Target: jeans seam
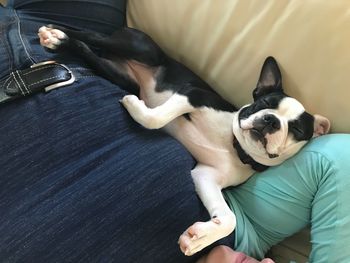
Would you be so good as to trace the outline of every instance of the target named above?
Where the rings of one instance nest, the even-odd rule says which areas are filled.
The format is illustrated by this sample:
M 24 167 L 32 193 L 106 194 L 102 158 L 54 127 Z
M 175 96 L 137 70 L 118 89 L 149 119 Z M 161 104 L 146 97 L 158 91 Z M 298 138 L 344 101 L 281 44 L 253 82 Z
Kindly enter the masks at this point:
M 8 69 L 10 73 L 12 69 L 14 65 L 13 66 L 12 60 L 13 60 L 12 58 L 11 49 L 8 42 L 6 41 L 8 40 L 4 38 L 6 37 L 0 37 L 0 39 L 4 45 L 5 53 L 7 55 L 8 61 Z M 0 33 L 2 33 L 2 29 L 3 30 L 2 28 Z M 10 24 L 6 25 L 7 26 L 11 25 Z
M 12 81 L 11 78 L 11 76 L 9 76 L 5 81 L 3 85 L 2 84 L 3 88 L 6 84 L 5 90 L 7 90 L 10 85 L 12 84 L 13 80 Z M 9 83 L 7 83 L 8 81 L 9 81 Z M 9 80 L 11 80 L 10 82 Z
M 30 54 L 22 36 L 21 29 L 21 22 L 18 15 L 16 10 L 14 10 L 15 17 L 17 22 L 18 35 L 24 50 L 26 54 L 28 59 L 34 64 L 36 63 L 32 56 Z

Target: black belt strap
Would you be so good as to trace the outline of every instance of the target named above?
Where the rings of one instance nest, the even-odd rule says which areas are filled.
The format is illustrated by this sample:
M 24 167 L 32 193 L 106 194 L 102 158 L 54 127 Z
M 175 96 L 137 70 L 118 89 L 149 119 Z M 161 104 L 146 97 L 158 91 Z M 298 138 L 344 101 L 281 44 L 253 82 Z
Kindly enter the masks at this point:
M 93 76 L 93 74 L 90 70 L 84 69 L 71 69 L 64 65 L 53 61 L 48 61 L 35 64 L 29 68 L 12 72 L 7 79 L 0 84 L 0 103 L 2 103 L 22 97 L 31 95 L 38 92 L 47 91 L 72 84 L 77 78 L 89 76 Z

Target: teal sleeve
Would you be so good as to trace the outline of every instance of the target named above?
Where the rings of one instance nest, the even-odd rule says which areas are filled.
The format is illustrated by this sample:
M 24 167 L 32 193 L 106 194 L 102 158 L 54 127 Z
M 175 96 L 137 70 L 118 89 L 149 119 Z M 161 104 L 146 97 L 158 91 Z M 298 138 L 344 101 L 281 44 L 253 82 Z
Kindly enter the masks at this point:
M 311 223 L 311 234 L 312 250 L 309 258 L 310 262 L 350 262 L 350 250 L 345 248 L 350 247 L 350 135 L 342 134 L 334 134 L 320 137 L 312 140 L 294 157 L 286 161 L 282 165 L 270 168 L 265 172 L 257 173 L 245 183 L 237 187 L 232 187 L 225 190 L 224 195 L 231 208 L 235 212 L 237 219 L 237 226 L 235 232 L 235 248 L 257 258 L 262 258 L 268 249 L 285 238 L 295 233 L 307 225 Z

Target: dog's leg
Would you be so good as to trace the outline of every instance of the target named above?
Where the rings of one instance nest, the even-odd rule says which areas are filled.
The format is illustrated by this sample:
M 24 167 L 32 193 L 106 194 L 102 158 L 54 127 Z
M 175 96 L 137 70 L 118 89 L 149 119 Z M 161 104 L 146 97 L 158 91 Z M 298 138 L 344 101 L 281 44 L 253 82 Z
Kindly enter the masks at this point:
M 102 76 L 114 83 L 120 85 L 125 88 L 130 92 L 136 94 L 138 90 L 138 85 L 128 72 L 127 60 L 134 60 L 147 66 L 156 67 L 161 65 L 164 61 L 165 55 L 159 47 L 149 36 L 138 30 L 129 28 L 122 28 L 114 32 L 112 36 L 106 36 L 93 32 L 71 30 L 60 26 L 48 25 L 40 28 L 38 33 L 41 45 L 55 52 L 66 51 L 72 51 L 77 55 L 82 57 Z M 89 47 L 95 47 L 101 51 L 101 56 L 99 56 Z
M 38 31 L 38 37 L 39 35 L 41 45 L 48 48 L 48 49 L 55 50 L 65 47 L 66 42 L 73 40 L 78 40 L 88 45 L 100 47 L 105 47 L 109 43 L 109 39 L 107 36 L 94 32 L 72 30 L 64 27 L 50 24 L 50 25 L 40 27 Z
M 103 47 L 108 42 L 108 38 L 96 33 L 75 31 L 62 28 L 63 27 L 54 28 L 51 26 L 44 26 L 39 29 L 38 35 L 42 46 L 50 50 L 57 52 L 61 52 L 66 50 L 82 57 L 103 77 L 116 84 L 120 85 L 129 92 L 135 94 L 138 92 L 138 86 L 133 79 L 128 76 L 126 66 L 122 61 L 115 61 L 113 62 L 105 58 L 99 56 L 86 44 L 95 44 L 96 46 Z
M 222 187 L 220 186 L 221 176 L 220 172 L 215 168 L 200 164 L 198 164 L 192 172 L 192 175 L 198 195 L 210 214 L 211 220 L 206 222 L 198 222 L 189 227 L 179 238 L 179 244 L 183 253 L 188 256 L 192 255 L 218 240 L 232 233 L 236 225 L 236 220 L 235 216 L 226 203 L 221 192 Z
M 136 29 L 124 27 L 116 31 L 110 36 L 106 36 L 95 32 L 79 31 L 68 29 L 60 26 L 52 25 L 47 25 L 40 28 L 38 33 L 41 45 L 53 50 L 61 49 L 68 46 L 68 40 L 72 40 L 84 42 L 86 45 L 98 48 L 105 54 L 105 58 L 109 59 L 110 54 L 112 60 L 116 58 L 127 60 L 135 60 L 149 66 L 157 66 L 163 63 L 165 55 L 159 46 L 146 34 Z
M 188 99 L 186 96 L 175 93 L 164 103 L 154 108 L 150 108 L 145 105 L 145 103 L 136 96 L 132 95 L 125 95 L 121 102 L 127 110 L 134 120 L 146 128 L 151 129 L 158 129 L 163 127 L 175 118 L 184 114 L 192 112 L 195 108 L 189 104 Z

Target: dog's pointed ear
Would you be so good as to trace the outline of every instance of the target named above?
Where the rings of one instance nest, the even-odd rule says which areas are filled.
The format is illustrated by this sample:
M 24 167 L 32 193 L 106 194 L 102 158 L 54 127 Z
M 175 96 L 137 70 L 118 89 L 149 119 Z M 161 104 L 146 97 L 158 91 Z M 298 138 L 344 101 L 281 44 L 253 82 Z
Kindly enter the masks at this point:
M 259 79 L 256 87 L 253 92 L 253 96 L 254 100 L 258 99 L 260 97 L 269 93 L 279 91 L 283 91 L 282 88 L 282 78 L 281 73 L 276 61 L 273 57 L 269 56 L 271 57 L 267 57 L 262 67 Z
M 327 118 L 320 115 L 315 114 L 314 117 L 314 132 L 313 137 L 317 137 L 329 133 L 331 125 L 330 126 L 330 122 Z

